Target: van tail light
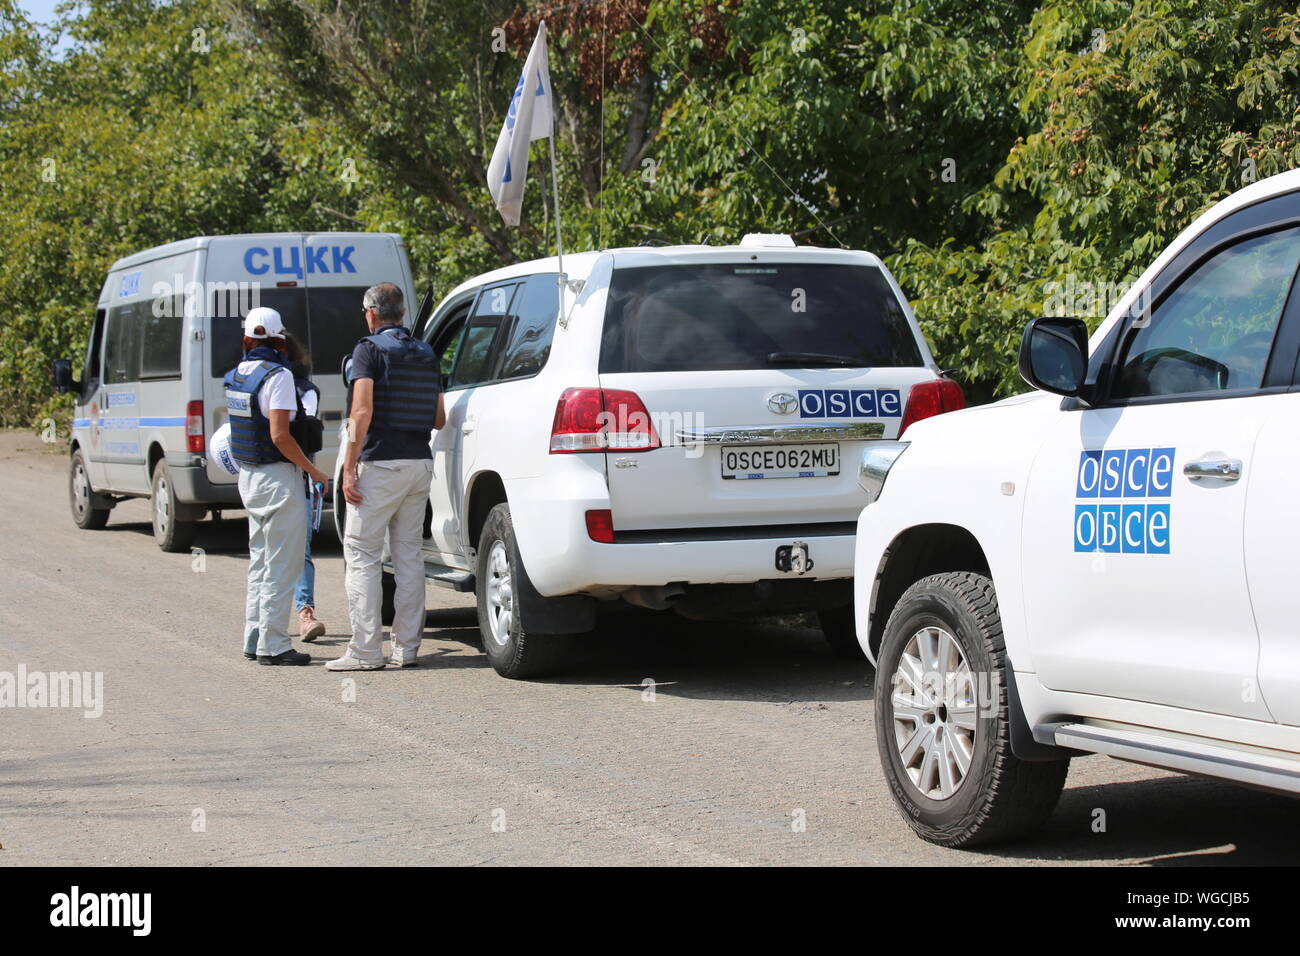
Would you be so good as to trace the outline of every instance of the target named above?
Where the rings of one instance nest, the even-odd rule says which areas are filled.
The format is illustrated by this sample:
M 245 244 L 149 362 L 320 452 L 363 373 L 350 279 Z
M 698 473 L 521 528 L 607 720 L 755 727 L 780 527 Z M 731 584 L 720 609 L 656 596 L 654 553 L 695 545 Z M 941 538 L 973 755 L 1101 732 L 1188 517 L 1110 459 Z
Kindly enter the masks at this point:
M 205 449 L 205 440 L 203 420 L 203 401 L 191 401 L 187 404 L 185 422 L 187 445 L 187 450 L 192 453 L 203 453 Z
M 616 451 L 628 452 L 645 451 L 660 447 L 660 442 L 644 404 L 634 392 L 625 390 L 588 388 L 568 388 L 560 396 L 554 417 L 549 449 L 551 453 L 570 453 Z
M 601 510 L 588 510 L 585 514 L 585 520 L 588 533 L 591 540 L 601 543 L 614 543 L 614 536 L 612 511 L 608 509 Z
M 910 425 L 920 420 L 967 407 L 965 397 L 958 383 L 950 379 L 941 378 L 936 380 L 919 383 L 911 387 L 899 433 L 900 439 Z

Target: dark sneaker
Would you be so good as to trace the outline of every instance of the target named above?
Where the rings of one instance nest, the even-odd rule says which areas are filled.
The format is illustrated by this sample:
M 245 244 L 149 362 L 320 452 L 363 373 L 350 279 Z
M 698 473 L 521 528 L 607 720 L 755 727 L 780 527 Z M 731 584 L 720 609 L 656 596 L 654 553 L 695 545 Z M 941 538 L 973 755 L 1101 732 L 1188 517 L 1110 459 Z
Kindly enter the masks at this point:
M 257 659 L 259 664 L 266 665 L 309 665 L 312 659 L 310 655 L 291 649 L 280 654 L 267 656 L 258 655 Z
M 258 659 L 257 653 L 252 653 L 245 651 L 244 654 L 245 659 L 250 661 L 254 661 Z

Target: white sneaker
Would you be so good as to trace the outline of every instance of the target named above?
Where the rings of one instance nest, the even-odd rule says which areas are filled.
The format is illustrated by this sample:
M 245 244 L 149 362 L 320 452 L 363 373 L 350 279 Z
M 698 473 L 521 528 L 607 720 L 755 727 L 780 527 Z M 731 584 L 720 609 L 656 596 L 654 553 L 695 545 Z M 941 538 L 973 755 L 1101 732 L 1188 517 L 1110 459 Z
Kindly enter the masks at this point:
M 388 662 L 393 666 L 401 668 L 414 667 L 418 666 L 418 661 L 416 653 L 404 654 L 399 651 L 394 651 L 391 656 Z
M 365 671 L 382 669 L 386 666 L 386 662 L 382 660 L 373 663 L 360 660 L 349 653 L 345 653 L 342 657 L 325 663 L 325 669 L 332 671 Z

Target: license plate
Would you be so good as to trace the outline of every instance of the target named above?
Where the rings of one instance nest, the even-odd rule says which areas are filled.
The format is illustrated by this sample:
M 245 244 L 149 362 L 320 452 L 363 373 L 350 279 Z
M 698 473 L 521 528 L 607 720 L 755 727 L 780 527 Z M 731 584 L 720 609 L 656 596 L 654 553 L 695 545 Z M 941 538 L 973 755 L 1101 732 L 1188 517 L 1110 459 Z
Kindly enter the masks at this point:
M 823 477 L 838 475 L 840 468 L 839 447 L 837 443 L 812 444 L 725 446 L 721 449 L 721 475 L 723 479 L 753 479 Z

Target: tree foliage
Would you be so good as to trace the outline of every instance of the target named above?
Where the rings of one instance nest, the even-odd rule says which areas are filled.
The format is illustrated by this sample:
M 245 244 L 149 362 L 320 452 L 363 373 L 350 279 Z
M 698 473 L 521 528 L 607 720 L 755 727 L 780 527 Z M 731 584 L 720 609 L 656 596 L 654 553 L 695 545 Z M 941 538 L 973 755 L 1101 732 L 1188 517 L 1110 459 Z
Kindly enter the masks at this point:
M 539 20 L 550 28 L 562 211 L 569 250 L 654 242 L 730 242 L 749 231 L 789 231 L 802 242 L 870 249 L 886 259 L 910 295 L 942 365 L 954 368 L 976 400 L 1015 392 L 1014 354 L 1022 324 L 1055 300 L 1054 289 L 1084 290 L 1073 310 L 1098 320 L 1109 299 L 1202 209 L 1247 182 L 1300 165 L 1300 16 L 1292 2 L 1207 0 L 986 0 L 538 0 L 484 0 L 474 5 L 427 0 L 92 0 L 64 14 L 72 49 L 62 54 L 6 0 L 0 0 L 0 287 L 8 311 L 0 331 L 1 420 L 11 425 L 67 408 L 48 394 L 48 359 L 80 352 L 103 273 L 117 256 L 189 235 L 264 230 L 385 229 L 405 235 L 418 275 L 444 291 L 469 274 L 554 249 L 546 166 L 535 166 L 520 229 L 505 229 L 492 207 L 483 176 L 505 109 Z

